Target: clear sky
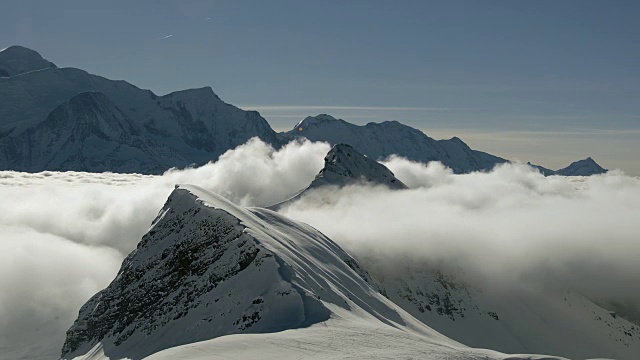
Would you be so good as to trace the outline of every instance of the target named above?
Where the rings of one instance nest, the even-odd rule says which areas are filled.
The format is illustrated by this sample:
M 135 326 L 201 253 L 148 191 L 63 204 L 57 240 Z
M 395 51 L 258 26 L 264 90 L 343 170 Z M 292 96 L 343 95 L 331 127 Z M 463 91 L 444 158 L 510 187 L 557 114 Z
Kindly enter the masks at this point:
M 418 128 L 435 138 L 458 136 L 477 149 L 508 158 L 534 162 L 552 168 L 564 167 L 568 162 L 590 156 L 606 168 L 621 168 L 630 174 L 640 174 L 640 1 L 263 1 L 20 1 L 0 2 L 0 48 L 16 44 L 32 48 L 59 66 L 77 67 L 113 79 L 122 79 L 160 94 L 187 88 L 210 86 L 223 100 L 243 108 L 258 110 L 278 130 L 289 129 L 307 115 L 327 113 L 357 124 L 394 119 Z

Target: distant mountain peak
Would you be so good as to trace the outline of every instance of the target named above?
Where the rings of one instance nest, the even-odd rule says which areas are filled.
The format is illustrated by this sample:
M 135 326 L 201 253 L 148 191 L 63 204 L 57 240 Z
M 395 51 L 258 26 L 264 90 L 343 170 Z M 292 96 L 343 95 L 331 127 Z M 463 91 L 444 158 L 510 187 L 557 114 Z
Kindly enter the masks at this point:
M 588 176 L 590 175 L 606 173 L 608 170 L 603 168 L 598 164 L 590 157 L 586 157 L 588 158 L 582 160 L 576 161 L 572 163 L 568 166 L 564 168 L 557 171 L 557 175 L 570 176 Z
M 586 157 L 588 158 L 582 160 L 576 161 L 572 163 L 566 167 L 556 171 L 548 169 L 530 162 L 526 164 L 536 169 L 541 173 L 546 176 L 554 175 L 569 176 L 587 176 L 605 173 L 609 170 L 603 168 L 598 164 L 590 157 Z
M 9 77 L 42 69 L 55 68 L 56 65 L 42 57 L 38 52 L 22 46 L 14 45 L 0 51 L 0 77 Z
M 307 191 L 327 186 L 336 186 L 341 187 L 354 184 L 382 185 L 394 190 L 407 189 L 407 186 L 398 179 L 395 176 L 387 167 L 357 152 L 352 146 L 345 144 L 337 144 L 328 152 L 324 159 L 324 166 L 316 176 L 309 186 L 292 197 L 282 202 L 273 205 L 268 208 L 273 210 L 277 210 L 293 202 L 303 196 Z
M 321 114 L 314 116 L 309 116 L 305 118 L 297 124 L 292 131 L 302 131 L 309 126 L 318 125 L 318 124 L 339 121 L 339 120 L 327 114 Z
M 210 86 L 204 86 L 206 87 L 196 88 L 187 89 L 183 90 L 175 91 L 166 95 L 167 96 L 172 97 L 170 96 L 187 95 L 194 95 L 209 96 L 213 95 L 214 97 L 220 99 Z
M 361 181 L 368 183 L 384 185 L 393 189 L 404 189 L 408 187 L 399 180 L 398 180 L 390 170 L 383 165 L 357 152 L 352 146 L 345 144 L 337 144 L 328 152 L 324 159 L 325 163 L 324 167 L 309 187 L 317 187 L 325 185 L 344 185 Z

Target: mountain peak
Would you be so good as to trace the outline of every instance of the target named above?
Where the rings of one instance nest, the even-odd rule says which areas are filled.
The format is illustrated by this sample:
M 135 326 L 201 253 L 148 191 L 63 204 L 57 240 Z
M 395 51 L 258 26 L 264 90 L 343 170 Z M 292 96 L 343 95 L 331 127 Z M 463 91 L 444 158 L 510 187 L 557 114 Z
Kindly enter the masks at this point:
M 590 157 L 586 157 L 588 158 L 582 160 L 576 161 L 572 163 L 568 166 L 564 168 L 557 171 L 557 175 L 570 176 L 588 176 L 590 175 L 606 173 L 608 170 L 603 168 L 598 164 Z
M 198 97 L 210 97 L 212 96 L 219 100 L 220 99 L 210 86 L 204 86 L 206 87 L 188 89 L 176 91 L 165 95 L 167 97 L 184 97 L 186 96 L 190 97 L 194 96 Z
M 404 189 L 408 187 L 399 180 L 398 180 L 390 170 L 383 165 L 357 152 L 352 146 L 345 144 L 337 144 L 328 152 L 324 159 L 325 163 L 324 167 L 309 187 L 318 187 L 324 185 L 345 185 L 361 181 L 368 183 L 384 185 L 393 189 Z
M 315 116 L 309 116 L 301 121 L 295 126 L 293 130 L 301 131 L 307 128 L 308 126 L 339 121 L 339 120 L 327 114 L 320 114 Z
M 45 59 L 37 52 L 28 48 L 16 45 L 0 50 L 0 77 L 9 77 L 33 71 L 56 67 L 53 63 Z

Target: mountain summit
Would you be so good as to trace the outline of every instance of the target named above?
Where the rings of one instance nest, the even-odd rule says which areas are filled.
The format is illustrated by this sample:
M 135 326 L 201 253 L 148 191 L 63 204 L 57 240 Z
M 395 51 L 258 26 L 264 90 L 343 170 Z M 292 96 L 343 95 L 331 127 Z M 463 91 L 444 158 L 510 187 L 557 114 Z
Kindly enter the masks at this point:
M 30 72 L 33 71 L 57 67 L 53 63 L 43 58 L 38 52 L 21 46 L 12 46 L 0 51 L 0 77 L 8 77 Z
M 557 171 L 557 175 L 570 176 L 589 176 L 589 175 L 606 173 L 608 170 L 603 168 L 599 165 L 590 157 L 571 163 L 570 165 L 564 168 Z
M 598 164 L 590 157 L 586 158 L 586 159 L 573 162 L 568 166 L 556 171 L 545 168 L 541 166 L 536 165 L 529 162 L 528 165 L 536 169 L 544 175 L 547 176 L 555 175 L 568 176 L 587 176 L 606 173 L 608 170 L 603 168 Z
M 407 189 L 407 186 L 394 176 L 393 172 L 383 165 L 357 152 L 352 146 L 344 144 L 337 144 L 328 152 L 324 159 L 324 166 L 316 176 L 310 185 L 289 199 L 269 207 L 268 209 L 277 210 L 288 204 L 298 199 L 309 191 L 328 186 L 334 186 L 341 187 L 354 184 L 373 185 L 375 186 L 380 185 L 396 190 Z
M 308 188 L 314 188 L 326 185 L 335 185 L 342 186 L 359 182 L 376 185 L 383 185 L 393 189 L 407 189 L 406 185 L 396 178 L 392 172 L 383 165 L 357 152 L 352 146 L 345 144 L 337 144 L 327 154 L 324 159 L 325 165 Z

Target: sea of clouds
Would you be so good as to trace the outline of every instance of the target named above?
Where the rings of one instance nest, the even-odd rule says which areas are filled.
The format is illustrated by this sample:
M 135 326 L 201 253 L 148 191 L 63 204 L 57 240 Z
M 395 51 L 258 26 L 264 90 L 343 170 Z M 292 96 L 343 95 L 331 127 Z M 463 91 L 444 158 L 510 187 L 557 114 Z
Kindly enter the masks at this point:
M 407 260 L 454 264 L 481 281 L 509 286 L 514 284 L 575 289 L 595 298 L 640 305 L 640 240 L 640 181 L 617 171 L 586 178 L 544 177 L 532 168 L 517 164 L 502 165 L 491 172 L 456 175 L 439 163 L 424 165 L 393 157 L 383 162 L 411 189 L 395 191 L 373 186 L 352 186 L 341 189 L 331 188 L 310 193 L 280 211 L 286 215 L 310 224 L 326 234 L 356 256 L 376 256 L 392 263 Z M 218 193 L 243 206 L 267 206 L 285 200 L 306 187 L 323 166 L 323 158 L 330 148 L 327 143 L 293 142 L 278 150 L 256 139 L 222 155 L 218 161 L 198 168 L 168 171 L 161 176 L 126 174 L 63 172 L 24 173 L 0 171 L 0 341 L 0 353 L 24 358 L 57 357 L 64 340 L 64 334 L 75 318 L 81 305 L 113 279 L 124 257 L 131 251 L 148 228 L 176 184 L 193 184 Z

